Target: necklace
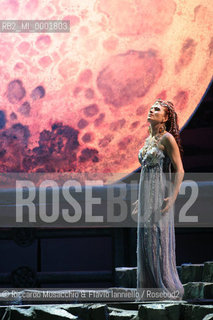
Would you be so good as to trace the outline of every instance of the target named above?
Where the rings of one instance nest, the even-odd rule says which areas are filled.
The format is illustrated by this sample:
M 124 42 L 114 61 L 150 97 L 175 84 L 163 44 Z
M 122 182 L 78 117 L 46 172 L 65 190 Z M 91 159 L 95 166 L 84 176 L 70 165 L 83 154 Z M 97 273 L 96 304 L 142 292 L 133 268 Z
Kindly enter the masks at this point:
M 150 137 L 146 138 L 145 143 L 142 149 L 142 158 L 146 153 L 147 151 L 154 147 L 158 147 L 158 144 L 160 139 L 163 135 L 166 132 L 161 132 L 163 133 L 157 133 L 157 134 L 153 136 L 148 136 Z

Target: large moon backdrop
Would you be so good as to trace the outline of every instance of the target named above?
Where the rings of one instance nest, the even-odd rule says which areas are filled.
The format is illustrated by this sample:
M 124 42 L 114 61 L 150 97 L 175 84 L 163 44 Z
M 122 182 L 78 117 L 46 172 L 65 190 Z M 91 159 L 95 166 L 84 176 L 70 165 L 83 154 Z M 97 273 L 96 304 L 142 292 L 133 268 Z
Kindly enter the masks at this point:
M 0 40 L 0 172 L 101 172 L 105 174 L 105 183 L 126 175 L 139 167 L 138 158 L 138 151 L 142 146 L 147 135 L 147 111 L 156 98 L 167 99 L 174 102 L 179 118 L 179 126 L 182 127 L 197 106 L 212 77 L 213 59 L 213 7 L 210 0 L 49 0 L 30 0 L 26 1 L 4 0 L 0 2 L 0 19 L 15 20 L 39 19 L 41 20 L 70 20 L 70 33 L 0 33 Z

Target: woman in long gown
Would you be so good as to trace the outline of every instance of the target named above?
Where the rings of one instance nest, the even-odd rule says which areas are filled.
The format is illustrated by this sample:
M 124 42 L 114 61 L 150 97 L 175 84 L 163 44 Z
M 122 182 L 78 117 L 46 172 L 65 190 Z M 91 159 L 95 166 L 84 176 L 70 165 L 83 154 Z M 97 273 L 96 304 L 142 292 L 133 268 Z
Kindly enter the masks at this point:
M 138 213 L 137 238 L 137 289 L 148 288 L 160 288 L 165 295 L 165 298 L 171 299 L 181 299 L 184 293 L 184 289 L 177 272 L 176 267 L 175 242 L 174 219 L 174 210 L 173 206 L 179 191 L 180 185 L 183 179 L 184 171 L 181 156 L 182 148 L 180 144 L 179 130 L 177 120 L 177 115 L 171 102 L 158 99 L 150 109 L 147 120 L 150 122 L 149 131 L 150 135 L 146 140 L 143 148 L 139 150 L 138 158 L 141 165 L 141 170 L 139 186 L 139 194 L 133 214 Z

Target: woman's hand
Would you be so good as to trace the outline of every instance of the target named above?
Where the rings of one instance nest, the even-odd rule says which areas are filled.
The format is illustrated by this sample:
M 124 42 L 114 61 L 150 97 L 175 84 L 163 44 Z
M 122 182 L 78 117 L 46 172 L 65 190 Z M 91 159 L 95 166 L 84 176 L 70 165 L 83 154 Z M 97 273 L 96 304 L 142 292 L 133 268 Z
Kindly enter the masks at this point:
M 164 198 L 164 202 L 166 202 L 166 204 L 164 208 L 159 212 L 163 213 L 168 212 L 169 210 L 173 205 L 175 201 L 176 200 L 172 197 L 166 197 L 168 198 Z

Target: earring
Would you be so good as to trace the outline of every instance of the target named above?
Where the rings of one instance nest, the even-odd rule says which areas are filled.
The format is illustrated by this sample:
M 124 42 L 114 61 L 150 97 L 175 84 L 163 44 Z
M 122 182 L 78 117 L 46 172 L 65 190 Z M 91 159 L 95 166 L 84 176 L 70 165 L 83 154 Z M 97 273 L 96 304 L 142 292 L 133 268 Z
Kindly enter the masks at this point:
M 163 124 L 159 129 L 159 133 L 164 133 L 166 129 L 166 127 L 164 123 Z

